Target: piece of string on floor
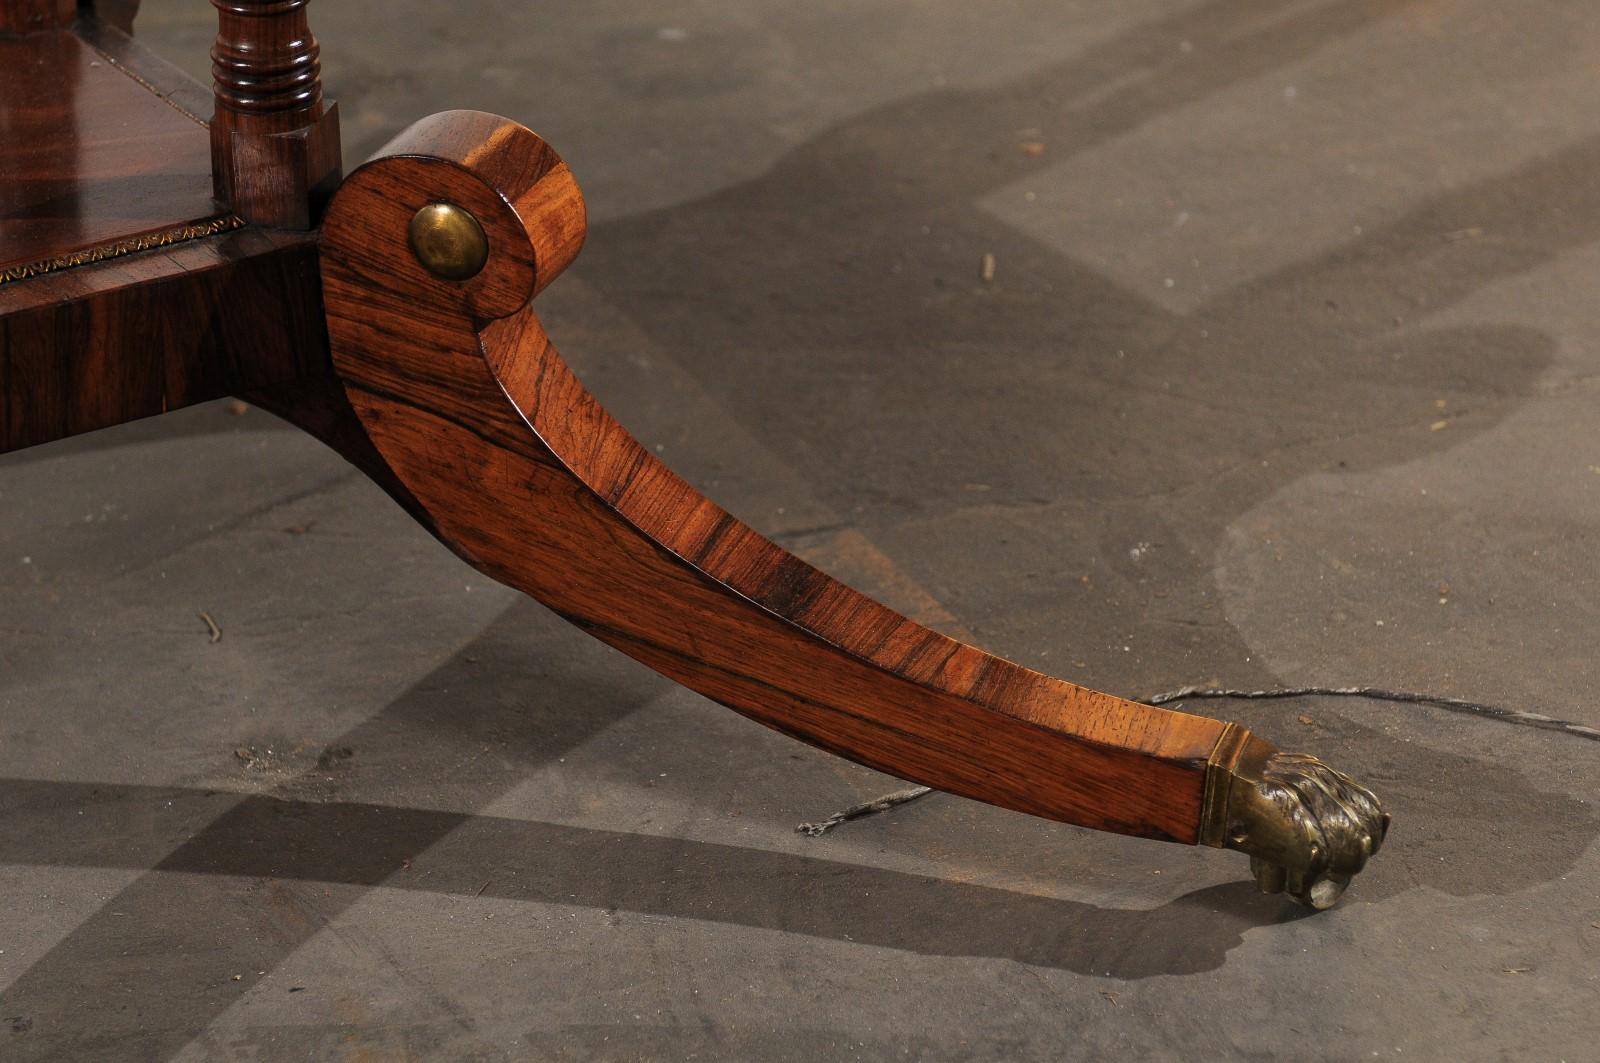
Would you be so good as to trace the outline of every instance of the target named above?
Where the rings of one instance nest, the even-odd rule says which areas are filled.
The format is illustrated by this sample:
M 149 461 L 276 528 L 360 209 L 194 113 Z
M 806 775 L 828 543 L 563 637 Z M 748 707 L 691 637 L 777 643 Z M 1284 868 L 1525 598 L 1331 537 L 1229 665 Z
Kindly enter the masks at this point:
M 1186 700 L 1276 700 L 1300 698 L 1331 698 L 1344 697 L 1432 706 L 1459 713 L 1516 725 L 1554 731 L 1593 741 L 1600 741 L 1600 729 L 1535 713 L 1450 697 L 1372 687 L 1337 687 L 1315 686 L 1250 690 L 1188 686 L 1140 699 L 1142 703 L 1153 706 L 1163 706 Z M 931 787 L 913 786 L 843 809 L 822 820 L 797 824 L 796 831 L 811 837 L 819 837 L 849 821 L 889 811 L 936 792 Z

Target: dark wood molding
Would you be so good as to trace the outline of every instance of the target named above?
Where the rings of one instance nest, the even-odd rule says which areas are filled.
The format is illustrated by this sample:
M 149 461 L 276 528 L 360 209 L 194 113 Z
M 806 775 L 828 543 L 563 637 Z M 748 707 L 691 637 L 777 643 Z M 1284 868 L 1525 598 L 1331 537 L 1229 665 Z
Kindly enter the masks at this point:
M 0 452 L 11 451 L 161 413 L 211 399 L 282 385 L 328 372 L 315 242 L 307 235 L 244 230 L 0 286 Z

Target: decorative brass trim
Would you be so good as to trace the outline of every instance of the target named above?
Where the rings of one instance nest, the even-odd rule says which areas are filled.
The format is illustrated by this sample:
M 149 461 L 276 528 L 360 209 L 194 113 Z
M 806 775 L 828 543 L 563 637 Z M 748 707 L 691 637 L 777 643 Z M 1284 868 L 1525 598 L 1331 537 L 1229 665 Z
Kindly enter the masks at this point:
M 221 217 L 115 241 L 55 257 L 0 270 L 0 284 L 67 269 L 126 255 L 207 237 L 244 227 L 246 223 L 238 217 L 227 215 Z
M 1376 796 L 1356 781 L 1307 754 L 1285 753 L 1233 723 L 1228 725 L 1208 761 L 1200 833 L 1201 844 L 1248 853 L 1257 885 L 1266 893 L 1286 892 L 1303 905 L 1318 910 L 1331 907 L 1384 841 L 1391 819 Z

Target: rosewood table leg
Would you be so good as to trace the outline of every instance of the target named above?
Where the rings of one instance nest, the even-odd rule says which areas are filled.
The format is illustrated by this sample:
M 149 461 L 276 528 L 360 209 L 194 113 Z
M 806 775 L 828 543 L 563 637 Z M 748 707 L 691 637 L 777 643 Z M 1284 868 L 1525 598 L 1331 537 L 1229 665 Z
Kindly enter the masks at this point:
M 784 733 L 897 776 L 1034 815 L 1128 835 L 1237 849 L 1251 855 L 1258 884 L 1317 908 L 1329 907 L 1382 843 L 1389 818 L 1371 792 L 1310 756 L 1283 753 L 1238 726 L 1129 702 L 1023 668 L 924 628 L 799 561 L 701 496 L 629 436 L 572 375 L 541 328 L 530 300 L 575 258 L 587 229 L 582 196 L 566 165 L 540 138 L 514 122 L 477 112 L 449 112 L 415 124 L 343 183 L 327 213 L 320 247 L 332 362 L 365 438 L 351 457 L 388 467 L 381 481 L 446 544 L 485 573 L 544 602 L 571 622 L 675 680 Z M 333 432 L 326 411 L 310 428 L 350 451 L 352 432 Z

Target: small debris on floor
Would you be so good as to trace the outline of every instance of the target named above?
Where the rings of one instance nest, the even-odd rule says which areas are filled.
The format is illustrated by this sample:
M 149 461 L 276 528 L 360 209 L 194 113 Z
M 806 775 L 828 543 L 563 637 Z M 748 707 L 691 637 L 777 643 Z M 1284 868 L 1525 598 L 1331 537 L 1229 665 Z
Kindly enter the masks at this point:
M 1301 714 L 1298 716 L 1298 720 L 1302 725 L 1309 726 L 1314 726 L 1315 722 L 1314 718 L 1307 714 Z
M 1532 968 L 1526 967 L 1509 967 L 1503 969 L 1503 973 L 1510 974 L 1521 974 L 1530 972 Z
M 234 750 L 234 756 L 248 768 L 257 771 L 266 771 L 274 769 L 277 765 L 279 758 L 275 751 L 271 748 L 261 749 L 257 747 L 239 747 Z
M 996 257 L 991 253 L 986 253 L 981 257 L 980 268 L 980 279 L 984 284 L 992 283 L 996 275 L 997 265 Z
M 1119 1006 L 1117 994 L 1113 991 L 1101 990 L 1099 992 L 1112 1006 Z
M 933 792 L 930 787 L 917 786 L 887 794 L 868 802 L 856 805 L 835 813 L 821 821 L 797 824 L 795 831 L 811 837 L 819 837 L 841 824 L 850 820 L 887 811 L 898 806 L 912 802 Z
M 1046 150 L 1046 145 L 1043 141 L 1030 140 L 1019 143 L 1019 150 L 1025 155 L 1032 157 L 1038 157 L 1043 155 Z
M 241 400 L 233 399 L 227 402 L 225 409 L 228 414 L 234 416 L 241 416 L 245 414 L 250 410 L 250 405 Z
M 207 626 L 209 634 L 209 644 L 215 644 L 221 641 L 223 633 L 220 627 L 211 615 L 207 612 L 202 611 L 198 615 L 204 621 Z
M 296 536 L 305 535 L 315 526 L 316 522 L 314 520 L 290 525 L 282 529 L 285 533 Z
M 354 756 L 353 748 L 346 746 L 332 746 L 325 749 L 319 756 L 316 765 L 319 769 L 326 770 Z

